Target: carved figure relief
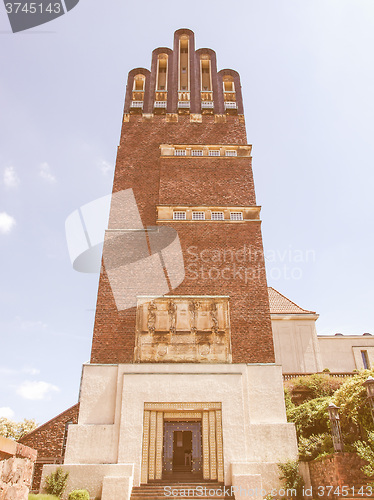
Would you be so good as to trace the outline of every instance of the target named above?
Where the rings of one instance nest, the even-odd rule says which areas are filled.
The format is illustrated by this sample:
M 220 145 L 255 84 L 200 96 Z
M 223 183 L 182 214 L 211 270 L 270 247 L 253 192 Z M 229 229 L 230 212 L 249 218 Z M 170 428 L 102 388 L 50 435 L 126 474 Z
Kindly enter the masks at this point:
M 212 323 L 212 333 L 217 334 L 218 332 L 218 317 L 217 304 L 213 301 L 210 306 L 210 310 Z
M 175 302 L 171 300 L 172 301 L 169 301 L 168 307 L 170 326 L 170 332 L 173 334 L 177 333 L 176 332 L 176 318 L 177 308 Z
M 148 320 L 147 325 L 149 333 L 153 334 L 155 333 L 156 313 L 157 308 L 154 301 L 151 301 L 148 307 Z
M 136 318 L 136 330 L 135 361 L 142 362 L 195 362 L 214 363 L 231 362 L 231 340 L 229 320 L 229 298 L 225 296 L 165 296 L 156 298 L 139 297 Z
M 199 306 L 200 305 L 198 301 L 192 300 L 189 303 L 190 321 L 191 329 L 191 333 L 196 334 L 197 330 L 197 313 Z

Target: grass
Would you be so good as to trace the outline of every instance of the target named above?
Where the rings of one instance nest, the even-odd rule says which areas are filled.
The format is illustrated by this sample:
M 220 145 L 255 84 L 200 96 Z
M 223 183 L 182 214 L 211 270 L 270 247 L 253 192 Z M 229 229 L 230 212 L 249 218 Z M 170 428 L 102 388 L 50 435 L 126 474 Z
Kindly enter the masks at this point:
M 34 495 L 36 494 L 29 494 L 28 499 L 29 500 L 60 500 L 59 497 L 57 497 L 53 495 L 44 494 L 40 494 Z

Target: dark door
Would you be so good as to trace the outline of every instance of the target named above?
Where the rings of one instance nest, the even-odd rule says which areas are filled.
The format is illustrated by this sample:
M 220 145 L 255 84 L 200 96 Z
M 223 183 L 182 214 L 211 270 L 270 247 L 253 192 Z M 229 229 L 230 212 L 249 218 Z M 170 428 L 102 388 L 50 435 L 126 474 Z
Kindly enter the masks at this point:
M 173 470 L 186 470 L 191 471 L 192 461 L 192 431 L 173 431 Z

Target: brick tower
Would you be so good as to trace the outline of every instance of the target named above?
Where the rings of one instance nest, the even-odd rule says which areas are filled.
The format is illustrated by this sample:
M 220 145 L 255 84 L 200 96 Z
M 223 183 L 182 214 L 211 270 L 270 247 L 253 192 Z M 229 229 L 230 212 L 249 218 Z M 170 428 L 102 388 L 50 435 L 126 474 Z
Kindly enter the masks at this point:
M 281 370 L 274 362 L 274 351 L 262 244 L 260 210 L 256 203 L 252 169 L 251 146 L 247 144 L 239 73 L 228 69 L 217 72 L 215 51 L 208 49 L 195 50 L 193 31 L 182 29 L 174 33 L 174 49 L 158 48 L 153 51 L 151 70 L 140 68 L 129 71 L 121 136 L 117 157 L 109 222 L 105 237 L 90 363 L 83 367 L 78 425 L 70 425 L 64 465 L 69 471 L 72 484 L 89 486 L 91 495 L 102 494 L 102 500 L 128 499 L 132 488 L 158 481 L 173 483 L 182 476 L 187 480 L 214 481 L 236 486 L 276 488 L 279 482 L 276 462 L 297 456 L 296 438 L 293 426 L 286 423 Z

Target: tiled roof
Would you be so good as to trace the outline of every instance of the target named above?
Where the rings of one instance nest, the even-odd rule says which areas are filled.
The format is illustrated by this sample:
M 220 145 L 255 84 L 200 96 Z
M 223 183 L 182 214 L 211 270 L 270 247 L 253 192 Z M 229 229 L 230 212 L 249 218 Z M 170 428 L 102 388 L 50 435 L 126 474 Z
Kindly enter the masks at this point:
M 269 300 L 270 306 L 270 314 L 314 314 L 316 312 L 303 309 L 280 293 L 272 287 L 268 287 Z

